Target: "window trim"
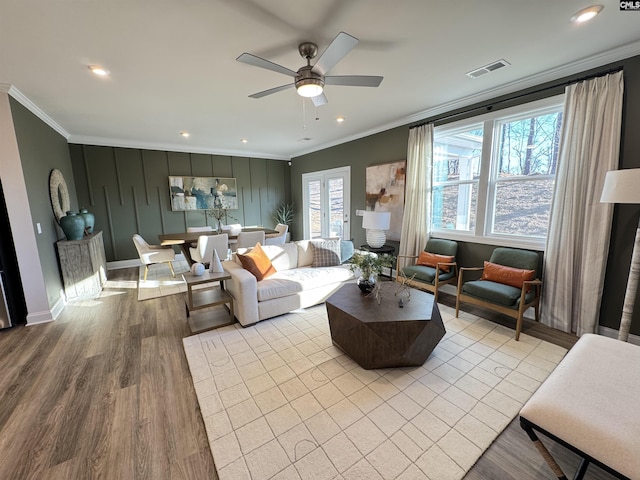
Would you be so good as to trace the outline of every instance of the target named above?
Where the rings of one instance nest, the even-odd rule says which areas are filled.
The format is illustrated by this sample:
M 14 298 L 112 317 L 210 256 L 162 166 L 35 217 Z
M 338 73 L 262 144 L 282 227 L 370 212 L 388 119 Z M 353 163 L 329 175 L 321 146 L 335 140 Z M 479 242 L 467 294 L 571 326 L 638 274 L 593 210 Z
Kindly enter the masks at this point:
M 490 199 L 490 193 L 495 191 L 495 172 L 491 169 L 498 169 L 497 165 L 491 165 L 492 156 L 498 140 L 494 134 L 494 126 L 497 121 L 509 122 L 530 114 L 535 115 L 544 114 L 545 110 L 551 111 L 558 108 L 562 109 L 564 104 L 564 94 L 562 94 L 496 111 L 435 127 L 434 139 L 439 135 L 450 135 L 479 126 L 483 127 L 483 141 L 481 157 L 480 175 L 477 181 L 478 194 L 475 230 L 471 231 L 432 228 L 430 233 L 439 238 L 508 247 L 533 249 L 541 251 L 545 251 L 547 238 L 531 238 L 501 234 L 490 233 L 493 221 L 490 217 L 495 208 L 494 200 Z M 554 175 L 536 176 L 534 180 L 555 179 Z M 443 185 L 452 185 L 459 182 L 444 183 L 438 182 L 438 186 Z M 527 181 L 523 179 L 514 181 Z

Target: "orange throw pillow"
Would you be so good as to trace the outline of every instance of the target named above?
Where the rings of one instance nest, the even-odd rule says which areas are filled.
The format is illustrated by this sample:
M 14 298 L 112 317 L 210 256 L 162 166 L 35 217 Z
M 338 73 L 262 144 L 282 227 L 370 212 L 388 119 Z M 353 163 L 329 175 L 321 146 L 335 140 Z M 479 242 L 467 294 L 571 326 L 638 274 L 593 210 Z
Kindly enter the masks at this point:
M 260 281 L 276 273 L 276 271 L 267 255 L 261 247 L 260 243 L 257 243 L 251 251 L 245 254 L 237 254 L 243 267 L 254 275 L 258 281 Z
M 536 271 L 515 268 L 496 264 L 486 261 L 484 261 L 484 270 L 481 279 L 509 285 L 518 288 L 522 288 L 524 281 L 535 280 Z
M 437 263 L 450 263 L 454 262 L 454 256 L 448 256 L 442 255 L 426 252 L 421 252 L 417 261 L 417 265 L 423 265 L 431 267 L 436 268 Z M 444 272 L 449 272 L 451 267 L 444 265 L 439 268 Z

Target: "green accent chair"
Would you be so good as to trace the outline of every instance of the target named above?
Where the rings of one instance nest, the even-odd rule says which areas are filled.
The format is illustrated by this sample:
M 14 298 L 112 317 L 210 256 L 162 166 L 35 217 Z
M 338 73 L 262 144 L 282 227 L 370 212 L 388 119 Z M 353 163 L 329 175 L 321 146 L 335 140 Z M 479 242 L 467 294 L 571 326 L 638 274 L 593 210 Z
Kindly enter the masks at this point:
M 464 281 L 465 274 L 472 271 L 479 272 L 483 271 L 484 267 L 461 267 L 458 282 L 456 305 L 456 318 L 458 317 L 460 302 L 465 302 L 498 312 L 516 319 L 516 326 L 515 341 L 519 340 L 522 323 L 523 314 L 529 307 L 533 306 L 535 310 L 535 320 L 539 321 L 539 303 L 542 283 L 539 279 L 540 275 L 539 266 L 539 254 L 533 251 L 502 247 L 494 249 L 489 262 L 518 269 L 535 270 L 536 274 L 534 280 L 524 281 L 521 289 L 513 286 L 488 280 L 478 280 Z
M 441 286 L 449 283 L 456 284 L 458 276 L 458 267 L 455 261 L 458 245 L 456 241 L 432 238 L 428 240 L 424 251 L 430 253 L 454 257 L 454 261 L 450 263 L 438 263 L 437 267 L 444 266 L 448 266 L 450 271 L 446 272 L 439 268 L 435 268 L 423 265 L 406 265 L 410 261 L 415 262 L 419 256 L 411 255 L 398 255 L 397 260 L 397 270 L 398 274 L 396 278 L 397 282 L 406 284 L 418 289 L 428 291 L 434 293 L 434 300 L 437 302 L 438 291 Z

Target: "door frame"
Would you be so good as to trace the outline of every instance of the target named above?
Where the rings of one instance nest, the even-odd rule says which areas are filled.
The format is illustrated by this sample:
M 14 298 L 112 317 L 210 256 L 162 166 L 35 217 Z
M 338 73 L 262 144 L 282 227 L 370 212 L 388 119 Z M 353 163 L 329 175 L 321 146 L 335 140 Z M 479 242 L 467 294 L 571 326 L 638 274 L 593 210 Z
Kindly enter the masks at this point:
M 311 235 L 310 230 L 310 218 L 308 214 L 309 206 L 309 199 L 307 186 L 309 182 L 320 180 L 322 185 L 320 202 L 321 206 L 322 221 L 321 230 L 323 238 L 329 236 L 329 212 L 327 208 L 329 206 L 327 186 L 327 181 L 332 178 L 343 177 L 343 205 L 344 209 L 343 220 L 343 239 L 347 240 L 351 239 L 350 226 L 351 209 L 350 204 L 350 166 L 344 166 L 325 170 L 306 173 L 302 174 L 303 223 L 303 239 L 310 239 Z

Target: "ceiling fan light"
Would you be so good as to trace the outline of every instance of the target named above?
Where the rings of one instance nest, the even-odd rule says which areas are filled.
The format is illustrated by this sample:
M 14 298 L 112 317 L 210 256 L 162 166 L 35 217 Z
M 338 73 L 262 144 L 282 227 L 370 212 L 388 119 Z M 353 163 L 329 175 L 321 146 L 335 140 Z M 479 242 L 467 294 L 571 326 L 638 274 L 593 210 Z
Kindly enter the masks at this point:
M 296 87 L 297 91 L 300 96 L 309 98 L 311 97 L 315 97 L 323 93 L 323 86 L 321 80 L 317 79 L 310 78 L 301 80 L 296 83 Z

